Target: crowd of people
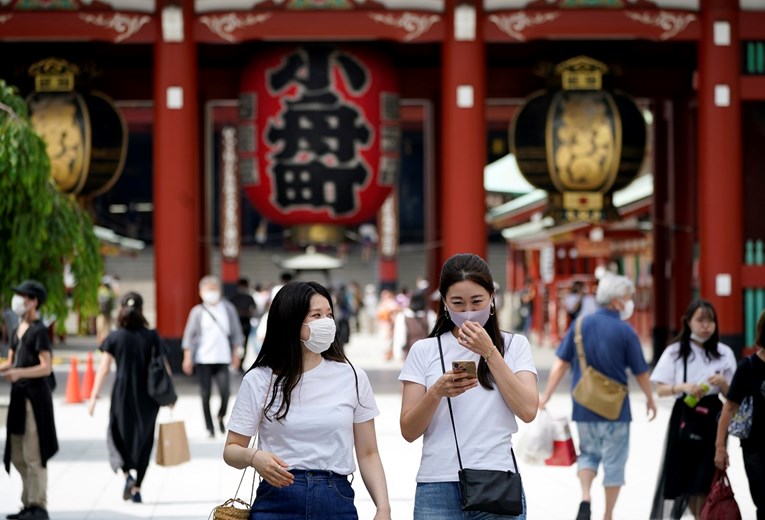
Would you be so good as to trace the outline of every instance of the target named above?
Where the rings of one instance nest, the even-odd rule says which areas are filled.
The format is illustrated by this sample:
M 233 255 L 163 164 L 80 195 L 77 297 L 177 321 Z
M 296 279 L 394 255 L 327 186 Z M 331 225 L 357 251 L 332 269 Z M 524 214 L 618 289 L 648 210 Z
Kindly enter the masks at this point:
M 645 413 L 650 421 L 657 417 L 656 399 L 674 399 L 650 517 L 679 519 L 688 511 L 698 520 L 716 471 L 730 464 L 728 425 L 747 399 L 751 402 L 751 434 L 740 442 L 758 520 L 765 517 L 763 426 L 765 410 L 765 311 L 758 322 L 755 354 L 738 361 L 732 349 L 720 341 L 716 310 L 707 300 L 692 301 L 683 317 L 679 334 L 651 368 L 629 319 L 634 309 L 634 284 L 627 278 L 610 272 L 598 280 L 594 296 L 576 283 L 564 303 L 572 323 L 558 347 L 545 389 L 539 389 L 532 347 L 525 334 L 500 330 L 498 287 L 486 262 L 475 254 L 457 254 L 443 264 L 436 291 L 419 279 L 413 291 L 377 291 L 354 283 L 331 290 L 318 283 L 284 278 L 272 288 L 251 288 L 245 278 L 227 299 L 217 276 L 204 276 L 199 283 L 200 302 L 190 310 L 182 341 L 184 374 L 197 377 L 205 425 L 210 436 L 225 434 L 223 461 L 238 469 L 253 467 L 261 479 L 251 510 L 254 518 L 303 518 L 307 510 L 321 513 L 315 518 L 358 518 L 350 482 L 357 468 L 376 508 L 375 520 L 391 519 L 391 508 L 383 461 L 378 451 L 375 418 L 380 414 L 367 373 L 348 359 L 343 348 L 354 331 L 374 332 L 389 340 L 389 356 L 402 360 L 400 430 L 405 441 L 423 440 L 415 485 L 414 519 L 425 520 L 527 518 L 526 495 L 520 480 L 502 503 L 466 493 L 476 477 L 499 487 L 520 471 L 512 444 L 520 422 L 530 423 L 547 404 L 566 374 L 571 371 L 572 419 L 579 433 L 577 474 L 582 494 L 576 520 L 590 520 L 593 482 L 601 470 L 605 497 L 604 520 L 610 520 L 625 482 L 633 410 L 626 390 L 615 415 L 607 417 L 577 394 L 577 386 L 594 372 L 625 389 L 631 373 L 645 397 Z M 13 288 L 12 310 L 19 320 L 9 334 L 10 348 L 0 373 L 11 385 L 5 452 L 6 471 L 13 465 L 22 477 L 22 508 L 7 519 L 47 519 L 47 462 L 58 450 L 53 408 L 50 339 L 39 317 L 48 293 L 40 283 L 28 279 Z M 115 320 L 100 342 L 101 360 L 87 408 L 92 415 L 113 363 L 117 366 L 111 394 L 107 441 L 111 466 L 125 477 L 123 499 L 141 503 L 141 485 L 149 465 L 159 404 L 147 393 L 151 359 L 159 355 L 171 375 L 165 345 L 144 319 L 142 295 L 132 291 L 120 297 Z M 243 378 L 229 417 L 231 378 Z M 209 403 L 214 381 L 220 395 L 220 405 L 214 417 Z

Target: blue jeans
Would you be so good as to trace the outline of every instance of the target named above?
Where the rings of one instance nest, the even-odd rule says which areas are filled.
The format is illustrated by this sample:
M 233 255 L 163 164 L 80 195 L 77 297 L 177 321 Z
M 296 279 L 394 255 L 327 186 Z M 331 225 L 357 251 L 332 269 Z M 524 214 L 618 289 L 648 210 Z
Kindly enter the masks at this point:
M 355 494 L 347 477 L 329 471 L 311 470 L 290 470 L 294 477 L 294 484 L 280 488 L 269 485 L 265 480 L 260 482 L 250 515 L 251 520 L 358 520 L 358 516 L 354 501 Z
M 525 494 L 522 490 L 523 514 L 516 516 L 509 516 L 471 511 L 462 511 L 459 487 L 458 482 L 439 482 L 435 483 L 418 483 L 416 489 L 414 512 L 414 520 L 502 520 L 509 519 L 526 520 L 526 506 Z

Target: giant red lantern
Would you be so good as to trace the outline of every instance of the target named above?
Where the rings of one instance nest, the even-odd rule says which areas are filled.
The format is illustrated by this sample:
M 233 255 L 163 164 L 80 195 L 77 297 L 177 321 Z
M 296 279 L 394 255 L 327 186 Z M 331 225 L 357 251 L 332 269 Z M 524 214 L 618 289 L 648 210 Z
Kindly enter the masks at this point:
M 260 214 L 272 221 L 287 226 L 306 224 L 352 225 L 371 220 L 393 188 L 399 172 L 399 98 L 395 70 L 386 57 L 369 49 L 320 44 L 271 49 L 250 62 L 243 73 L 240 101 L 239 153 L 241 182 L 248 197 Z

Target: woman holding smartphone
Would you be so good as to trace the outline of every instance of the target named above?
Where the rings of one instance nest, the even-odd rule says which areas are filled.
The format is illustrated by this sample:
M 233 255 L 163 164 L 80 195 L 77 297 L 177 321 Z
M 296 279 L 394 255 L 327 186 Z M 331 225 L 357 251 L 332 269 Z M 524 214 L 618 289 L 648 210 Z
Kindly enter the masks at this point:
M 454 422 L 463 468 L 517 471 L 512 452 L 512 434 L 518 430 L 516 418 L 528 423 L 536 417 L 538 403 L 537 375 L 528 340 L 523 336 L 500 331 L 494 303 L 494 283 L 489 267 L 483 259 L 473 254 L 457 254 L 448 259 L 441 270 L 439 289 L 442 297 L 435 326 L 428 338 L 416 342 L 412 347 L 399 377 L 403 384 L 400 424 L 403 437 L 410 443 L 424 435 L 422 456 L 417 478 L 414 512 L 414 520 L 441 520 L 526 518 L 525 496 L 522 515 L 514 516 L 462 511 L 458 477 L 460 468 L 447 398 L 451 399 Z M 469 375 L 469 360 L 477 365 L 477 378 Z M 456 372 L 452 362 L 459 362 Z

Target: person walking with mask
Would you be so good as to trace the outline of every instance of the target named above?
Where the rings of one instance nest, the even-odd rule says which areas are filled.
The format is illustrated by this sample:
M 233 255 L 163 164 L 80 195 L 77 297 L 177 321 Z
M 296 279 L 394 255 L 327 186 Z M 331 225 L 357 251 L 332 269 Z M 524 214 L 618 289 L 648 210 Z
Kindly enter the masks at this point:
M 49 518 L 47 510 L 47 462 L 58 450 L 58 446 L 51 391 L 51 346 L 47 329 L 40 319 L 40 308 L 47 300 L 47 290 L 36 280 L 27 280 L 12 288 L 14 294 L 11 304 L 12 309 L 21 320 L 11 334 L 8 360 L 0 365 L 0 375 L 12 384 L 7 419 L 7 433 L 4 457 L 5 470 L 10 473 L 11 461 L 21 476 L 22 482 L 22 508 L 20 512 L 7 515 L 7 519 L 44 520 Z
M 141 488 L 150 460 L 159 405 L 150 397 L 147 390 L 149 366 L 153 355 L 162 355 L 169 370 L 163 345 L 156 331 L 148 329 L 148 324 L 143 314 L 143 300 L 140 294 L 131 291 L 121 298 L 117 319 L 118 328 L 106 337 L 100 348 L 103 353 L 88 403 L 88 414 L 93 415 L 99 394 L 114 362 L 117 366 L 111 397 L 108 434 L 109 458 L 114 471 L 122 470 L 126 480 L 122 498 L 137 503 L 142 502 Z
M 676 341 L 664 349 L 649 379 L 657 385 L 657 394 L 661 397 L 673 397 L 675 400 L 667 431 L 665 449 L 650 518 L 660 520 L 665 518 L 680 519 L 688 507 L 697 520 L 710 488 L 714 474 L 715 439 L 717 431 L 717 421 L 723 406 L 718 394 L 726 394 L 736 368 L 735 354 L 729 346 L 719 342 L 719 337 L 716 311 L 709 301 L 697 300 L 690 304 L 683 317 L 681 331 Z
M 526 518 L 525 498 L 521 489 L 523 512 L 516 516 L 462 511 L 458 472 L 462 468 L 518 472 L 512 447 L 513 434 L 518 431 L 517 418 L 528 424 L 536 417 L 538 402 L 537 374 L 528 340 L 524 336 L 500 331 L 494 300 L 494 284 L 488 264 L 475 254 L 457 254 L 448 259 L 442 267 L 439 290 L 442 297 L 435 325 L 428 338 L 413 343 L 399 376 L 403 386 L 400 426 L 404 439 L 411 443 L 423 436 L 421 461 L 417 476 L 414 510 L 414 520 L 441 520 Z M 465 361 L 477 367 L 477 377 L 466 372 L 454 372 L 454 361 Z
M 307 518 L 318 520 L 356 520 L 358 516 L 353 500 L 354 492 L 347 477 L 355 472 L 354 447 L 362 478 L 377 509 L 374 520 L 390 520 L 391 513 L 385 476 L 377 445 L 374 420 L 379 413 L 368 377 L 363 370 L 354 368 L 344 354 L 337 339 L 331 295 L 317 282 L 291 282 L 284 285 L 274 298 L 269 312 L 267 332 L 261 349 L 253 365 L 245 375 L 232 411 L 224 451 L 224 460 L 229 465 L 240 469 L 253 466 L 261 478 L 250 516 L 261 520 Z M 257 446 L 249 447 L 250 439 L 257 434 Z
M 592 367 L 621 384 L 627 385 L 627 368 L 632 372 L 646 397 L 646 410 L 650 420 L 654 419 L 657 411 L 649 379 L 649 367 L 645 360 L 638 337 L 633 328 L 624 321 L 630 318 L 634 310 L 634 285 L 627 277 L 608 273 L 600 280 L 596 294 L 596 302 L 600 307 L 594 314 L 581 318 L 581 340 L 587 365 Z M 631 415 L 630 401 L 627 394 L 617 419 L 611 420 L 588 409 L 573 399 L 572 418 L 578 428 L 579 438 L 578 477 L 581 485 L 582 497 L 576 520 L 589 520 L 591 516 L 591 488 L 601 462 L 604 470 L 605 505 L 604 520 L 611 520 L 616 502 L 622 487 L 625 483 L 624 471 L 628 455 Z M 540 408 L 544 409 L 564 375 L 572 368 L 571 390 L 575 388 L 582 376 L 582 368 L 578 359 L 576 341 L 576 326 L 571 326 L 556 352 L 556 358 L 551 369 L 547 386 L 539 402 Z
M 209 275 L 202 278 L 199 284 L 199 292 L 202 302 L 191 309 L 185 328 L 182 341 L 183 355 L 182 369 L 187 375 L 191 375 L 196 371 L 199 381 L 205 423 L 210 438 L 214 438 L 215 430 L 210 407 L 211 388 L 214 379 L 220 394 L 221 402 L 217 417 L 217 424 L 221 433 L 225 433 L 224 418 L 227 412 L 230 393 L 230 376 L 229 367 L 236 371 L 240 367 L 243 351 L 243 335 L 236 308 L 229 302 L 221 298 L 221 284 L 217 277 Z

